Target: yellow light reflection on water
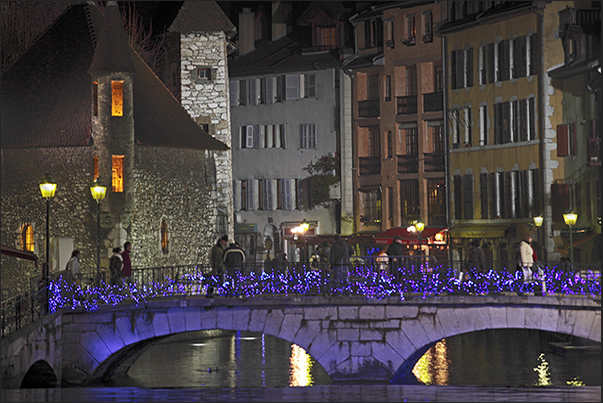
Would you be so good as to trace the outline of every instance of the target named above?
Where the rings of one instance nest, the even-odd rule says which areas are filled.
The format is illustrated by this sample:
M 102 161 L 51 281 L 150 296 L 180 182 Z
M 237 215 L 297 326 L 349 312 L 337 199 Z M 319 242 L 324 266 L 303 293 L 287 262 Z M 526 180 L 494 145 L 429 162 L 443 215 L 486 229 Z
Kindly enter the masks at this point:
M 443 339 L 437 343 L 424 354 L 416 363 L 412 371 L 418 380 L 427 385 L 449 385 L 449 368 L 448 349 L 446 344 L 446 340 Z
M 312 367 L 311 356 L 306 353 L 304 349 L 292 343 L 291 347 L 290 368 L 289 387 L 300 386 L 310 386 L 312 383 L 311 369 Z

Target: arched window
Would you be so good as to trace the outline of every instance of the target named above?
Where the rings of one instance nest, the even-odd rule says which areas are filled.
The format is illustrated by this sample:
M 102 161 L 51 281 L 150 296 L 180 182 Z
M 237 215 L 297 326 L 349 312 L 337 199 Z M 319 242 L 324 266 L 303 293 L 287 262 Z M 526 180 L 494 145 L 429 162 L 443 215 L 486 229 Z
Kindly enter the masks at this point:
M 161 245 L 162 253 L 164 254 L 168 254 L 169 250 L 169 245 L 168 234 L 169 236 L 167 220 L 166 219 L 162 219 L 161 226 Z
M 28 223 L 23 225 L 21 232 L 20 243 L 21 249 L 25 251 L 34 252 L 34 236 L 33 227 Z

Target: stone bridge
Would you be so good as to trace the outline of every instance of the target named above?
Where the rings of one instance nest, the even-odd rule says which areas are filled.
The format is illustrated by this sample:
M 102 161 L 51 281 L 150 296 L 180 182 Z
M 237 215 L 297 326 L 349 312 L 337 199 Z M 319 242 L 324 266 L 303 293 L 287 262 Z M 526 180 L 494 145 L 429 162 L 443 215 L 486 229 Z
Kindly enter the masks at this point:
M 2 388 L 18 388 L 35 379 L 43 378 L 57 385 L 92 385 L 126 371 L 145 349 L 163 338 L 183 332 L 216 329 L 258 332 L 277 337 L 301 346 L 327 371 L 334 381 L 365 381 L 386 382 L 396 378 L 408 383 L 416 380 L 411 371 L 418 359 L 433 345 L 444 338 L 480 330 L 512 328 L 541 330 L 576 336 L 597 342 L 601 342 L 601 300 L 573 297 L 491 295 L 487 296 L 445 296 L 372 299 L 361 297 L 338 298 L 322 297 L 297 297 L 215 298 L 187 297 L 155 299 L 136 305 L 103 306 L 96 311 L 86 312 L 80 307 L 74 310 L 64 309 L 5 337 L 2 343 Z

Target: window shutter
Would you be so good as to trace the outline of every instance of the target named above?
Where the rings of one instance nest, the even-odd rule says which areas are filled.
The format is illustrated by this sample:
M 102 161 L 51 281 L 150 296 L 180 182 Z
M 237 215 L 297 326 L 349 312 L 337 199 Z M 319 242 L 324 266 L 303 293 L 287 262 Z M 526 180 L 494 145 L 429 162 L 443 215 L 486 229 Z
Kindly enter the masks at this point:
M 454 195 L 454 205 L 455 219 L 462 219 L 462 213 L 463 209 L 462 202 L 462 184 L 460 175 L 456 175 L 453 177 Z
M 502 142 L 502 103 L 497 103 L 494 105 L 495 115 L 495 144 L 501 144 Z
M 254 182 L 256 182 L 252 179 L 247 179 L 246 182 L 247 200 L 246 198 L 247 206 L 247 210 L 250 211 L 255 209 L 254 196 Z
M 489 219 L 488 208 L 489 207 L 488 200 L 488 173 L 480 173 L 480 187 L 481 209 L 481 219 Z
M 257 148 L 256 149 L 260 148 L 259 131 L 259 125 L 254 125 L 253 128 L 253 148 Z
M 273 77 L 267 77 L 265 82 L 266 86 L 266 98 L 265 103 L 270 104 L 274 103 L 273 82 Z
M 568 155 L 568 124 L 558 124 L 557 127 L 557 157 L 564 157 Z
M 570 208 L 569 185 L 564 183 L 553 183 L 551 186 L 551 200 L 555 200 L 555 203 L 551 203 L 552 207 L 552 221 L 564 222 L 563 217 L 563 213 Z
M 263 191 L 264 189 L 265 210 L 271 211 L 274 210 L 273 199 L 272 179 L 263 179 L 264 183 Z
M 308 74 L 306 80 L 306 87 L 307 85 L 306 96 L 308 98 L 315 98 L 316 96 L 316 75 L 314 74 Z
M 457 85 L 456 83 L 457 88 L 461 88 L 465 87 L 465 69 L 464 71 L 465 66 L 465 62 L 464 57 L 465 55 L 463 50 L 459 50 L 458 49 L 456 59 L 457 64 L 456 69 L 456 79 Z
M 473 48 L 469 48 L 466 52 L 467 58 L 466 72 L 467 76 L 467 81 L 466 86 L 468 87 L 472 87 L 473 85 Z
M 233 180 L 233 207 L 235 211 L 239 211 L 240 209 L 240 203 L 239 205 L 240 197 L 240 187 L 239 185 L 240 181 L 238 180 Z
M 473 175 L 463 175 L 462 179 L 463 191 L 463 205 L 464 209 L 463 214 L 464 212 L 463 219 L 473 219 Z
M 248 104 L 251 105 L 256 105 L 257 103 L 256 85 L 256 81 L 253 77 L 252 79 L 249 79 L 249 95 Z
M 497 173 L 490 173 L 489 176 L 490 199 L 490 203 L 491 217 L 496 219 L 500 214 L 498 207 L 497 186 L 496 182 L 497 178 Z
M 289 179 L 282 179 L 283 202 L 283 209 L 287 211 L 291 211 L 291 183 Z
M 528 99 L 520 101 L 519 124 L 519 137 L 520 141 L 528 141 L 527 114 L 528 107 L 527 109 Z
M 241 105 L 246 105 L 246 95 L 247 97 L 246 90 L 246 81 L 246 79 L 239 80 L 239 85 L 238 104 Z
M 286 148 L 286 126 L 285 124 L 281 124 L 280 127 L 280 147 L 284 149 Z
M 492 42 L 491 44 L 487 45 L 487 67 L 488 83 L 492 83 L 495 82 L 495 77 L 494 48 L 495 50 L 494 45 Z
M 458 88 L 457 87 L 457 78 L 456 80 L 457 72 L 456 60 L 457 58 L 457 52 L 453 50 L 452 52 L 451 50 L 451 86 L 453 90 Z
M 502 119 L 502 142 L 505 144 L 510 142 L 510 102 L 506 102 L 502 104 L 502 110 L 503 114 Z
M 245 130 L 246 134 L 245 144 L 245 148 L 253 148 L 254 133 L 253 126 L 251 125 L 247 125 Z
M 537 72 L 536 67 L 537 69 L 539 58 L 539 53 L 538 39 L 537 41 L 538 34 L 534 34 L 530 36 L 530 70 L 529 75 L 535 75 Z
M 236 81 L 232 80 L 230 81 L 229 82 L 229 105 L 232 107 L 237 106 L 237 97 L 236 90 L 237 86 L 236 85 Z
M 518 53 L 517 51 L 518 56 L 516 64 L 518 70 L 516 77 L 523 77 L 527 75 L 527 47 L 526 43 L 527 39 L 526 35 L 519 38 L 518 49 Z
M 499 202 L 499 214 L 501 218 L 507 218 L 506 212 L 507 210 L 507 199 L 506 201 L 507 194 L 505 185 L 505 181 L 506 177 L 504 172 L 497 172 L 497 195 Z

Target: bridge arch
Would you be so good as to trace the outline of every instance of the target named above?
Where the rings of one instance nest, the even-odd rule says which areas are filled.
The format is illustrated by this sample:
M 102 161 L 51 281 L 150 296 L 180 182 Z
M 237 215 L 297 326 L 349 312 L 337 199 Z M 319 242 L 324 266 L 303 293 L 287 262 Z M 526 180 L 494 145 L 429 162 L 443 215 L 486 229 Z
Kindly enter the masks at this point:
M 39 360 L 34 362 L 25 374 L 21 383 L 20 388 L 24 389 L 39 388 L 53 388 L 59 386 L 57 376 L 48 362 L 44 360 Z
M 600 342 L 600 305 L 595 302 L 561 301 L 557 299 L 539 297 L 530 304 L 526 298 L 496 301 L 489 297 L 470 300 L 469 304 L 461 298 L 433 298 L 390 302 L 357 298 L 334 302 L 330 299 L 297 298 L 269 300 L 265 299 L 234 300 L 226 299 L 192 299 L 147 302 L 146 307 L 122 307 L 118 310 L 98 312 L 68 312 L 63 315 L 68 318 L 63 326 L 63 337 L 72 343 L 63 342 L 63 376 L 68 375 L 68 368 L 76 368 L 82 376 L 80 382 L 96 378 L 122 358 L 165 336 L 190 331 L 218 329 L 262 333 L 299 345 L 323 367 L 335 382 L 361 380 L 388 381 L 415 363 L 428 348 L 439 340 L 465 333 L 488 329 L 516 328 L 542 330 L 566 334 Z M 88 324 L 86 331 L 82 332 L 83 323 Z

